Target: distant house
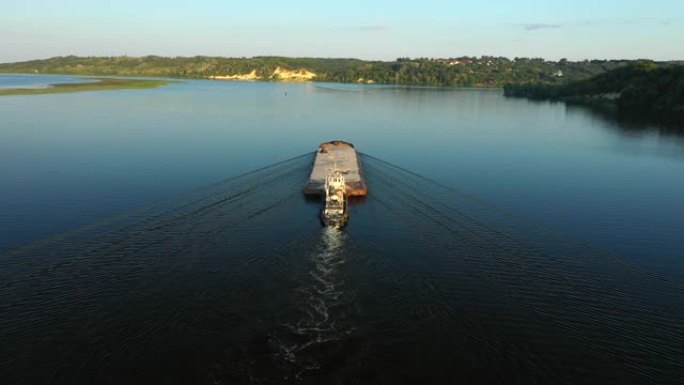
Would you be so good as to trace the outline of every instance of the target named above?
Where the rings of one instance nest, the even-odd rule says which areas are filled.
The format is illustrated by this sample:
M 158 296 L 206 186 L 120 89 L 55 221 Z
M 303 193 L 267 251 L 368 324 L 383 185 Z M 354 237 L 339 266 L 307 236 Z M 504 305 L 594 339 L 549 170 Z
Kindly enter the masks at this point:
M 563 72 L 561 70 L 557 70 L 559 71 L 556 71 L 553 75 L 557 77 L 563 77 Z

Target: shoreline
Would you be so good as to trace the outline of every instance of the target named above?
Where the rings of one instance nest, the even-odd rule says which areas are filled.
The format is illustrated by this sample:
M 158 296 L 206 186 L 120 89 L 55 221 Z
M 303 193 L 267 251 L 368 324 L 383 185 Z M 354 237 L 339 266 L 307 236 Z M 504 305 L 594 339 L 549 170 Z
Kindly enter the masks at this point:
M 174 80 L 148 79 L 118 78 L 112 78 L 103 77 L 99 78 L 93 78 L 97 81 L 80 81 L 65 83 L 53 83 L 45 87 L 35 88 L 17 87 L 0 89 L 0 96 L 23 95 L 39 95 L 68 93 L 98 91 L 119 90 L 126 89 L 147 89 L 156 88 L 170 84 Z M 18 75 L 40 75 L 38 74 L 15 74 Z M 81 79 L 89 79 L 86 77 L 81 77 Z
M 462 86 L 438 85 L 420 85 L 397 83 L 386 83 L 348 82 L 336 81 L 324 79 L 319 80 L 314 78 L 304 80 L 283 78 L 267 77 L 245 78 L 241 75 L 228 75 L 197 77 L 165 77 L 143 76 L 105 75 L 94 75 L 52 72 L 48 73 L 14 72 L 0 72 L 0 76 L 7 75 L 34 76 L 67 76 L 76 78 L 91 79 L 129 80 L 152 81 L 161 81 L 170 83 L 187 80 L 203 80 L 225 82 L 238 82 L 251 83 L 255 82 L 272 83 L 290 83 L 338 84 L 373 87 L 381 88 L 386 87 L 412 89 L 459 90 L 498 90 L 503 92 L 504 86 L 486 86 L 482 85 Z M 75 83 L 59 83 L 62 84 L 77 84 Z M 0 92 L 7 89 L 0 88 Z

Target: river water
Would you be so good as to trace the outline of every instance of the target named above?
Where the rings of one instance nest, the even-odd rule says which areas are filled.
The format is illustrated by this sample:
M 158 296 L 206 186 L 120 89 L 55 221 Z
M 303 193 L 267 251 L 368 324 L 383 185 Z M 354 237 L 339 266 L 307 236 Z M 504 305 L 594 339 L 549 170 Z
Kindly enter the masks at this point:
M 0 370 L 9 383 L 494 383 L 678 383 L 682 378 L 684 314 L 684 138 L 671 129 L 621 120 L 577 107 L 504 98 L 499 90 L 416 88 L 322 84 L 246 83 L 187 80 L 158 89 L 1 97 L 0 112 Z M 322 228 L 316 216 L 321 205 L 300 195 L 318 142 L 347 139 L 360 151 L 369 186 L 369 197 L 352 202 L 350 225 L 342 232 Z M 71 79 L 57 76 L 1 75 L 0 86 L 37 86 Z

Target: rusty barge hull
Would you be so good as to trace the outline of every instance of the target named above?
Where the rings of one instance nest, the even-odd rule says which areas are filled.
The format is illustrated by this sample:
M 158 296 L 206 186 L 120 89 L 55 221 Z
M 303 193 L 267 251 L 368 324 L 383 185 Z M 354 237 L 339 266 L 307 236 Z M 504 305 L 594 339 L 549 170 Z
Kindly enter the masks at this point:
M 303 191 L 307 195 L 311 195 L 320 196 L 324 194 L 324 187 L 326 178 L 331 170 L 335 168 L 339 169 L 344 177 L 346 182 L 346 194 L 351 197 L 366 196 L 368 192 L 367 186 L 361 165 L 360 159 L 352 143 L 341 141 L 332 141 L 320 144 L 318 149 L 316 155 L 308 182 Z

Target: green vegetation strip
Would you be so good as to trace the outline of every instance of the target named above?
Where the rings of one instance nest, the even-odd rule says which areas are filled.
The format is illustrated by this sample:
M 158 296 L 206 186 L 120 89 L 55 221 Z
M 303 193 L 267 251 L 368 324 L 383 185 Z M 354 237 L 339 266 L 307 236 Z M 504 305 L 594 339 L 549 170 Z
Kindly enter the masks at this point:
M 504 95 L 514 97 L 522 97 L 541 100 L 555 100 L 597 106 L 613 106 L 618 108 L 621 112 L 640 113 L 648 112 L 666 116 L 673 121 L 684 125 L 684 66 L 675 64 L 663 65 L 645 61 L 637 62 L 602 73 L 590 78 L 572 81 L 561 84 L 553 84 L 536 82 L 530 82 L 522 84 L 507 84 L 504 88 Z
M 65 93 L 128 89 L 136 89 L 155 88 L 169 84 L 172 81 L 159 80 L 123 79 L 101 78 L 94 82 L 59 83 L 57 84 L 52 84 L 44 88 L 22 88 L 0 89 L 0 96 L 5 95 L 33 95 L 44 94 Z
M 194 57 L 163 57 L 155 56 L 133 57 L 128 56 L 108 57 L 89 57 L 67 56 L 40 60 L 0 64 L 0 73 L 61 74 L 77 75 L 164 78 L 200 78 L 253 76 L 250 80 L 274 80 L 273 75 L 276 70 L 309 71 L 317 75 L 311 80 L 324 82 L 391 84 L 417 86 L 499 87 L 509 83 L 543 82 L 548 83 L 563 83 L 574 80 L 584 79 L 627 64 L 627 60 L 549 61 L 539 58 L 509 58 L 492 56 L 444 58 L 398 58 L 392 61 L 369 61 L 339 58 L 297 58 L 270 56 L 239 58 L 198 56 Z

